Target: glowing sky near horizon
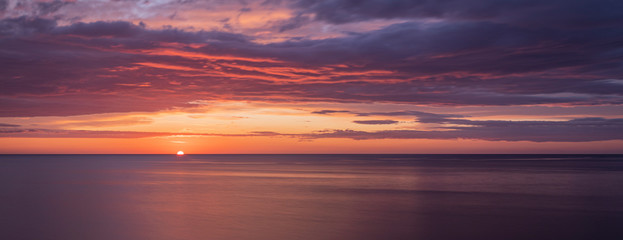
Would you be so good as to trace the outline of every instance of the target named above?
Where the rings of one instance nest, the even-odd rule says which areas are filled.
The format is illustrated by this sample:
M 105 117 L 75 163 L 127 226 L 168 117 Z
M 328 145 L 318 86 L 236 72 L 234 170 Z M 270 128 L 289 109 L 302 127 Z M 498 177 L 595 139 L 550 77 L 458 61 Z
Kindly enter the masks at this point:
M 623 2 L 602 0 L 491 1 L 431 1 L 265 0 L 259 1 L 127 0 L 109 1 L 83 0 L 0 0 L 0 153 L 174 153 L 182 149 L 186 154 L 201 153 L 623 153 Z

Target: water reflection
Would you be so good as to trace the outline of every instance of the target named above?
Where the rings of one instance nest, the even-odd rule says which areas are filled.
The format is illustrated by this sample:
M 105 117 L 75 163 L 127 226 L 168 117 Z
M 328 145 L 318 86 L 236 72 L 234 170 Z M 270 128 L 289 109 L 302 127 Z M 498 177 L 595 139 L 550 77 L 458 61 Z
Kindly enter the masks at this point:
M 159 155 L 10 155 L 0 157 L 0 202 L 0 239 L 619 239 L 623 233 L 618 227 L 623 224 L 623 162 L 619 156 L 506 156 L 369 155 L 186 155 L 182 157 Z

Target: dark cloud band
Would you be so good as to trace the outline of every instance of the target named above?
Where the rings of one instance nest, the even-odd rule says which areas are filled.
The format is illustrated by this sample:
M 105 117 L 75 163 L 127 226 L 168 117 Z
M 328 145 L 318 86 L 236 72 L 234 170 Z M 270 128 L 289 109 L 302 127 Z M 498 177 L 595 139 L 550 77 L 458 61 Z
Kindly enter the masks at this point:
M 190 101 L 220 99 L 260 101 L 285 101 L 387 102 L 449 106 L 506 106 L 552 104 L 567 105 L 619 105 L 623 103 L 623 29 L 619 28 L 622 17 L 616 1 L 532 1 L 495 2 L 482 0 L 467 4 L 462 1 L 319 1 L 293 1 L 291 6 L 301 11 L 298 21 L 302 23 L 314 20 L 305 17 L 308 12 L 316 13 L 316 21 L 335 23 L 400 18 L 406 21 L 370 31 L 323 39 L 294 39 L 264 44 L 256 42 L 254 36 L 220 31 L 192 31 L 173 28 L 158 28 L 122 21 L 77 22 L 63 25 L 51 18 L 27 16 L 0 19 L 0 116 L 61 116 L 111 112 L 152 111 L 191 106 Z M 45 8 L 54 12 L 67 4 L 56 0 Z M 536 20 L 543 24 L 529 24 Z

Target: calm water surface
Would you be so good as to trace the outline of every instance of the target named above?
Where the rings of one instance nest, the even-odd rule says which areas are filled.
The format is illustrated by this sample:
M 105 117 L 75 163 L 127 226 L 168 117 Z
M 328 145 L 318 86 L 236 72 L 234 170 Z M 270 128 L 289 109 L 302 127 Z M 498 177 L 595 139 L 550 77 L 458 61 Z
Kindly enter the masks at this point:
M 182 157 L 163 155 L 0 155 L 0 239 L 255 239 L 442 239 L 623 239 L 623 155 L 189 155 Z

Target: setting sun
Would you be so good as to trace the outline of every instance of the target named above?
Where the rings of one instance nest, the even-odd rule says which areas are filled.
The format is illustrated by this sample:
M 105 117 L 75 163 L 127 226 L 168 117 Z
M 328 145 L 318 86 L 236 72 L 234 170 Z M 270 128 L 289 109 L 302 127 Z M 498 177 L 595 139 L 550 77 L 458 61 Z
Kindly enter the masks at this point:
M 179 156 L 183 156 L 184 154 L 184 152 L 182 151 L 178 151 L 177 154 Z

